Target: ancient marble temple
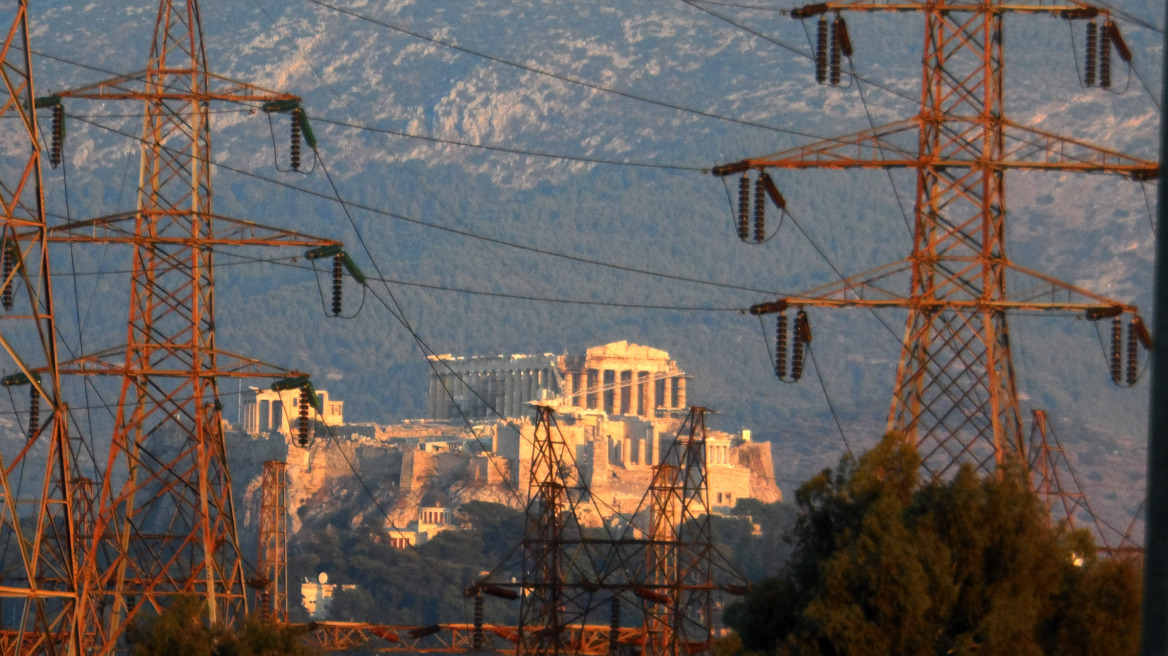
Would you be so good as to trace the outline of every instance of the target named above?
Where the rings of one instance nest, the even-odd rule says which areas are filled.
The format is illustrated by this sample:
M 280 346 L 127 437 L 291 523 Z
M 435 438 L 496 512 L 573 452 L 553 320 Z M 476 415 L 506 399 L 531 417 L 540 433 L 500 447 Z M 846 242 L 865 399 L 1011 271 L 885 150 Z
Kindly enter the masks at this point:
M 636 416 L 650 419 L 686 410 L 686 377 L 666 351 L 621 341 L 587 349 L 583 354 L 508 355 L 456 357 L 449 355 L 429 356 L 433 364 L 429 389 L 429 417 L 438 420 L 465 418 L 471 420 L 502 417 L 515 418 L 528 416 L 533 412 L 528 402 L 555 399 L 560 407 L 603 411 L 610 415 Z

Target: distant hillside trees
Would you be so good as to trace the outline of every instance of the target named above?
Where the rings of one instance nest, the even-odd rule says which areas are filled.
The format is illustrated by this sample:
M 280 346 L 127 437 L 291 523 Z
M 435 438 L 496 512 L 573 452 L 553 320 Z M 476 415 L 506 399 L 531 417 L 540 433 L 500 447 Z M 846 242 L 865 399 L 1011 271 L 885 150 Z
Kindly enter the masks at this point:
M 857 462 L 844 458 L 838 472 L 825 471 L 802 486 L 797 493 L 799 516 L 791 536 L 795 552 L 779 575 L 755 586 L 747 599 L 727 609 L 726 623 L 737 631 L 745 648 L 767 653 L 833 656 L 890 654 L 1056 655 L 1136 654 L 1138 645 L 1141 580 L 1137 562 L 1097 558 L 1090 535 L 1051 525 L 1045 509 L 1015 468 L 1006 468 L 997 476 L 979 477 L 967 467 L 949 481 L 923 485 L 919 476 L 920 456 L 902 440 L 891 434 Z
M 290 615 L 295 622 L 309 619 L 301 606 L 300 581 L 316 581 L 318 573 L 326 571 L 334 584 L 357 584 L 355 589 L 336 588 L 328 619 L 400 625 L 469 622 L 472 603 L 462 592 L 486 572 L 495 570 L 522 540 L 525 526 L 523 512 L 496 503 L 473 501 L 460 506 L 455 515 L 463 530 L 445 530 L 417 548 L 395 549 L 389 545 L 388 536 L 381 522 L 373 518 L 352 529 L 340 529 L 331 525 L 321 530 L 301 530 L 289 555 Z M 742 500 L 731 517 L 712 517 L 712 531 L 717 547 L 738 571 L 751 580 L 774 574 L 791 549 L 781 538 L 794 520 L 794 508 L 781 504 L 766 504 L 753 500 Z M 517 603 L 486 596 L 484 612 L 487 623 L 515 624 L 518 612 Z M 519 571 L 495 572 L 504 579 L 521 576 Z M 635 621 L 635 614 L 629 610 L 626 621 Z M 598 530 L 595 538 L 606 534 Z

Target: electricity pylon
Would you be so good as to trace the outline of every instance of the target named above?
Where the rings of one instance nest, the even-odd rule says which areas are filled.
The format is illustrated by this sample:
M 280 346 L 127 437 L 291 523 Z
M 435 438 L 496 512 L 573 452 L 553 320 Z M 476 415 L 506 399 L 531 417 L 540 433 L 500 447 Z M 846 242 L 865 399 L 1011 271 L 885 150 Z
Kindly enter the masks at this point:
M 287 593 L 287 473 L 285 461 L 264 461 L 260 488 L 261 500 L 258 527 L 258 553 L 255 578 L 248 582 L 257 590 L 257 607 L 265 621 L 288 622 Z
M 533 434 L 528 497 L 525 510 L 525 533 L 521 546 L 521 603 L 518 630 L 517 654 L 553 654 L 572 653 L 579 647 L 572 644 L 582 633 L 589 614 L 598 605 L 593 596 L 602 573 L 603 554 L 611 547 L 611 540 L 587 538 L 580 523 L 581 507 L 592 503 L 576 463 L 574 446 L 566 441 L 554 419 L 554 407 L 538 403 Z
M 5 369 L 12 372 L 0 381 L 5 387 L 29 388 L 29 409 L 23 417 L 25 437 L 6 435 L 0 453 L 0 602 L 5 610 L 0 619 L 0 639 L 5 653 L 74 654 L 79 652 L 77 576 L 78 567 L 77 538 L 72 517 L 72 490 L 73 468 L 66 409 L 60 393 L 56 332 L 41 170 L 41 147 L 36 114 L 26 0 L 19 0 L 0 52 L 0 131 L 9 153 L 0 163 L 0 305 L 0 346 L 6 354 Z
M 1033 486 L 1053 517 L 1073 528 L 1085 528 L 1093 533 L 1100 551 L 1109 555 L 1125 555 L 1142 554 L 1143 550 L 1133 540 L 1132 535 L 1136 519 L 1140 516 L 1140 511 L 1135 513 L 1131 522 L 1124 530 L 1105 521 L 1093 510 L 1073 469 L 1069 458 L 1042 410 L 1034 410 L 1029 442 L 1029 470 Z
M 654 469 L 654 476 L 647 495 L 649 529 L 642 568 L 634 594 L 639 597 L 643 607 L 645 639 L 642 653 L 648 656 L 680 656 L 708 651 L 712 648 L 714 550 L 709 517 L 709 493 L 707 481 L 705 408 L 693 407 L 681 426 L 675 439 Z
M 111 443 L 96 494 L 92 531 L 85 546 L 86 576 L 81 588 L 90 614 L 82 620 L 95 655 L 114 652 L 129 622 L 144 608 L 159 610 L 180 594 L 204 598 L 210 621 L 230 623 L 246 610 L 243 563 L 239 549 L 217 383 L 223 377 L 303 377 L 218 348 L 215 337 L 214 253 L 230 247 L 293 246 L 339 248 L 339 243 L 212 214 L 210 101 L 245 103 L 266 111 L 286 111 L 302 122 L 297 98 L 212 74 L 207 70 L 198 0 L 161 0 L 146 70 L 50 96 L 46 104 L 67 99 L 126 100 L 145 103 L 136 211 L 55 228 L 54 241 L 130 245 L 133 251 L 127 343 L 62 365 L 65 373 L 114 376 L 121 384 Z M 293 152 L 298 156 L 300 133 L 294 130 Z
M 995 470 L 1011 452 L 1027 463 L 1006 314 L 1015 311 L 1081 313 L 1089 319 L 1131 316 L 1130 335 L 1146 337 L 1135 306 L 1099 295 L 1014 263 L 1007 252 L 1005 173 L 1016 170 L 1079 173 L 1111 173 L 1145 180 L 1158 174 L 1158 164 L 1015 122 L 1005 114 L 1003 19 L 1011 11 L 1089 21 L 1094 40 L 1094 18 L 1107 12 L 1076 2 L 1062 6 L 1006 4 L 1000 0 L 975 2 L 906 0 L 894 3 L 840 2 L 810 5 L 792 11 L 794 18 L 819 17 L 817 79 L 826 79 L 828 14 L 837 14 L 830 31 L 832 82 L 837 79 L 840 54 L 852 54 L 841 12 L 920 12 L 925 20 L 920 111 L 910 119 L 715 168 L 715 176 L 742 174 L 739 234 L 745 241 L 750 170 L 756 171 L 756 213 L 767 194 L 779 206 L 785 204 L 766 169 L 906 169 L 916 171 L 912 248 L 907 258 L 808 292 L 751 308 L 754 314 L 781 312 L 787 308 L 824 307 L 902 308 L 908 312 L 887 427 L 919 446 L 928 472 L 939 477 L 961 462 L 970 462 L 983 471 Z M 1130 56 L 1109 18 L 1097 41 L 1102 85 L 1105 60 L 1108 84 L 1111 48 Z M 1113 333 L 1113 377 L 1120 381 L 1119 324 Z

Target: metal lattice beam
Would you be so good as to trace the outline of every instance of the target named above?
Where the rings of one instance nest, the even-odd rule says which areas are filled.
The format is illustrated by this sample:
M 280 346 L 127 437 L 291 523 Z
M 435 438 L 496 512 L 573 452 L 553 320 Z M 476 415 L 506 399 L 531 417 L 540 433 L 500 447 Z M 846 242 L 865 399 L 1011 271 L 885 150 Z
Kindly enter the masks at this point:
M 941 477 L 960 463 L 971 463 L 983 471 L 994 471 L 1010 453 L 1027 463 L 1006 315 L 1013 312 L 1074 311 L 1095 319 L 1126 313 L 1136 325 L 1138 309 L 1019 266 L 1008 258 L 1005 177 L 1010 170 L 1111 173 L 1144 180 L 1158 174 L 1159 164 L 1019 124 L 1005 117 L 1003 16 L 1012 11 L 1058 15 L 1082 6 L 1022 6 L 993 2 L 908 2 L 888 4 L 834 2 L 795 10 L 796 17 L 851 11 L 916 11 L 925 17 L 921 96 L 918 113 L 912 119 L 714 168 L 714 175 L 748 174 L 773 169 L 901 168 L 916 171 L 913 240 L 908 257 L 837 283 L 755 308 L 757 314 L 782 311 L 789 306 L 900 308 L 908 313 L 887 425 L 919 446 L 930 474 Z

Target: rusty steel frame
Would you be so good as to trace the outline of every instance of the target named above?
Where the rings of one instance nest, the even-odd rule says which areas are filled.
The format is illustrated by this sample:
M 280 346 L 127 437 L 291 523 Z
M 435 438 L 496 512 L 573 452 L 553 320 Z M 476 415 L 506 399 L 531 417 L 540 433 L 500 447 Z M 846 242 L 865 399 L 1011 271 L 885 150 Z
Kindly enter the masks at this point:
M 217 382 L 222 377 L 284 377 L 297 374 L 217 348 L 215 336 L 214 251 L 226 247 L 289 246 L 314 247 L 338 242 L 215 215 L 212 210 L 210 101 L 244 102 L 255 105 L 298 98 L 211 74 L 207 69 L 198 0 L 160 0 L 148 65 L 144 71 L 57 94 L 62 99 L 129 100 L 145 103 L 137 204 L 135 212 L 59 226 L 51 234 L 52 241 L 131 245 L 133 250 L 127 344 L 63 363 L 65 373 L 120 377 L 121 387 L 110 449 L 102 468 L 85 547 L 82 595 L 89 613 L 81 620 L 94 654 L 106 655 L 120 649 L 119 637 L 142 609 L 160 610 L 178 595 L 194 594 L 205 600 L 210 621 L 230 624 L 246 612 L 243 561 L 239 548 Z
M 82 648 L 76 618 L 82 612 L 78 595 L 78 545 L 73 518 L 73 454 L 68 432 L 67 410 L 61 392 L 41 165 L 42 146 L 39 139 L 29 37 L 27 0 L 19 0 L 0 49 L 0 130 L 14 155 L 6 157 L 0 177 L 0 248 L 13 264 L 0 278 L 9 309 L 0 312 L 0 347 L 5 352 L 6 385 L 29 389 L 29 400 L 41 406 L 39 421 L 34 421 L 29 407 L 24 443 L 14 442 L 0 454 L 0 546 L 4 562 L 0 582 L 0 600 L 17 606 L 16 620 L 0 619 L 0 654 L 76 654 Z
M 641 652 L 646 656 L 682 656 L 710 651 L 713 643 L 713 547 L 709 516 L 709 496 L 706 472 L 706 408 L 693 406 L 661 462 L 656 466 L 647 496 L 649 524 L 643 562 L 644 569 L 637 578 L 642 587 L 633 592 L 640 600 L 644 619 L 645 641 Z
M 305 632 L 307 642 L 328 651 L 358 650 L 365 652 L 444 653 L 468 652 L 495 653 L 514 653 L 518 645 L 518 631 L 516 626 L 485 624 L 481 626 L 484 643 L 478 650 L 474 648 L 475 625 L 471 624 L 445 624 L 434 627 L 425 627 L 329 621 L 286 625 Z M 563 641 L 571 653 L 583 656 L 606 656 L 609 652 L 610 626 L 598 624 L 565 626 Z M 640 646 L 644 639 L 641 628 L 625 628 L 619 630 L 618 642 L 623 645 Z
M 287 504 L 287 469 L 284 461 L 269 460 L 264 462 L 260 488 L 261 500 L 258 527 L 258 553 L 255 578 L 248 583 L 256 588 L 256 607 L 265 620 L 286 623 L 288 619 L 287 540 L 288 509 Z
M 649 487 L 632 515 L 622 516 L 624 528 L 615 536 L 606 525 L 603 536 L 592 536 L 582 531 L 578 519 L 587 491 L 580 486 L 572 446 L 566 443 L 554 419 L 556 400 L 534 404 L 537 413 L 533 435 L 525 534 L 521 547 L 484 579 L 465 591 L 468 596 L 487 594 L 503 596 L 494 590 L 511 590 L 520 600 L 520 621 L 514 628 L 496 625 L 483 629 L 515 644 L 515 654 L 602 654 L 625 645 L 655 656 L 677 656 L 710 652 L 713 643 L 714 595 L 719 592 L 742 595 L 749 585 L 713 546 L 710 524 L 705 444 L 705 408 L 691 407 L 655 470 Z M 618 608 L 636 608 L 645 619 L 638 627 L 621 626 Z M 596 624 L 589 619 L 607 610 L 608 625 Z M 519 582 L 509 578 L 515 568 L 522 572 Z M 437 651 L 464 651 L 453 644 Z M 387 650 L 409 651 L 392 644 Z
M 549 404 L 536 404 L 536 410 L 527 501 L 525 507 L 525 533 L 520 547 L 521 567 L 519 620 L 516 630 L 516 653 L 521 655 L 576 653 L 577 646 L 572 636 L 579 636 L 590 615 L 600 604 L 595 597 L 603 571 L 604 555 L 611 549 L 612 541 L 585 537 L 579 521 L 578 507 L 585 502 L 586 492 L 576 465 L 574 449 L 565 440 L 555 420 L 555 409 Z
M 1052 15 L 1086 5 L 1024 6 L 993 2 L 826 3 L 826 13 L 912 11 L 925 15 L 924 50 L 919 114 L 910 119 L 713 169 L 720 176 L 770 169 L 909 169 L 917 173 L 912 250 L 905 259 L 784 300 L 792 306 L 900 308 L 908 312 L 887 426 L 920 447 L 927 472 L 940 477 L 962 462 L 970 462 L 983 471 L 995 471 L 1010 454 L 1027 463 L 1007 320 L 1007 312 L 1090 312 L 1113 307 L 1135 318 L 1137 309 L 1016 265 L 1007 257 L 1005 174 L 1008 170 L 1112 173 L 1145 180 L 1158 174 L 1158 164 L 1015 123 L 1004 116 L 1002 15 L 1015 11 Z
M 1129 555 L 1142 555 L 1143 549 L 1133 539 L 1134 520 L 1124 529 L 1120 529 L 1103 520 L 1092 508 L 1068 458 L 1052 427 L 1048 424 L 1046 412 L 1034 409 L 1029 440 L 1029 471 L 1032 483 L 1053 518 L 1058 518 L 1073 529 L 1085 528 L 1091 531 L 1101 552 L 1110 556 Z M 1087 516 L 1086 523 L 1079 517 L 1080 512 Z

